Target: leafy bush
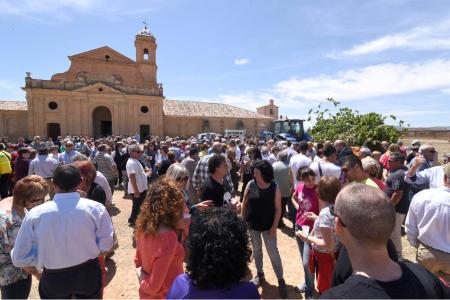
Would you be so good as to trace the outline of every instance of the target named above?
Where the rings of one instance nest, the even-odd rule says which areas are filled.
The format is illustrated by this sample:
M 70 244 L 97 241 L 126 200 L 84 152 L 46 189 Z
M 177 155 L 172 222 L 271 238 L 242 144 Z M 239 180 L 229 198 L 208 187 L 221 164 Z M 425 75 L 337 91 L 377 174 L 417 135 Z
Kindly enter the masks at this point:
M 309 134 L 317 141 L 325 141 L 327 140 L 334 141 L 338 139 L 344 140 L 348 145 L 365 145 L 372 149 L 379 149 L 382 141 L 387 141 L 390 143 L 396 142 L 404 129 L 404 121 L 400 120 L 398 122 L 399 129 L 394 126 L 385 124 L 386 116 L 373 112 L 362 114 L 357 110 L 346 107 L 341 107 L 340 102 L 331 98 L 327 98 L 328 103 L 332 105 L 337 112 L 333 113 L 329 108 L 323 108 L 323 103 L 318 105 L 317 109 L 310 109 L 308 113 L 308 121 L 315 120 L 315 125 L 309 129 Z M 397 120 L 396 116 L 392 115 L 388 117 L 395 121 Z

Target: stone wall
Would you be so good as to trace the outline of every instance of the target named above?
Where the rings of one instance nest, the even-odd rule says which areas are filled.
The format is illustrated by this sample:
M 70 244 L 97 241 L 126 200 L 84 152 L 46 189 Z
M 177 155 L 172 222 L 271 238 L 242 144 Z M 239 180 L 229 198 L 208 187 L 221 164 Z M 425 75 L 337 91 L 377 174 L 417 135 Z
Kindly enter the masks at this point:
M 428 130 L 424 129 L 422 130 L 409 130 L 404 134 L 403 135 L 404 137 L 415 138 L 419 138 L 440 139 L 450 139 L 450 130 Z
M 223 134 L 225 129 L 241 129 L 237 127 L 243 125 L 242 129 L 246 129 L 246 133 L 249 135 L 254 135 L 259 134 L 260 130 L 268 128 L 270 120 L 247 119 L 229 118 L 223 118 L 211 117 L 207 118 L 193 117 L 169 116 L 164 116 L 164 136 L 180 136 L 187 137 L 196 135 L 205 132 L 211 132 Z
M 15 140 L 19 137 L 27 137 L 27 111 L 0 111 L 0 135 L 3 137 L 7 137 L 11 140 Z

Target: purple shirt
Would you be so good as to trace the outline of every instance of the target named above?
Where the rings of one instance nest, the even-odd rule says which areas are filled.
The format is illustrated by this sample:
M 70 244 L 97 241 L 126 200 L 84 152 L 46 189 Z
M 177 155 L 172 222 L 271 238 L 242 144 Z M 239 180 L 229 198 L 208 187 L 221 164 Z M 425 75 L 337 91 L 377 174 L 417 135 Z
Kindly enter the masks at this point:
M 192 283 L 192 281 L 187 274 L 180 274 L 174 281 L 167 295 L 166 299 L 260 299 L 260 296 L 256 287 L 252 282 L 241 282 L 234 284 L 227 288 L 223 289 L 214 289 L 202 290 L 195 287 Z

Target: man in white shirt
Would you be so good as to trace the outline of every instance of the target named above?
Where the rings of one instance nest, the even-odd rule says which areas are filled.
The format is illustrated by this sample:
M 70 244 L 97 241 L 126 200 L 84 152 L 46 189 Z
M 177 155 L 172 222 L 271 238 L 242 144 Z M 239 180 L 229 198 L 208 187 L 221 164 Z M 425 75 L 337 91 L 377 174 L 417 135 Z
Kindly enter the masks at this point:
M 433 188 L 421 191 L 414 196 L 410 205 L 406 220 L 406 230 L 407 238 L 410 244 L 417 248 L 416 261 L 436 275 L 450 282 L 450 162 L 442 167 L 444 171 L 444 186 L 437 188 Z
M 150 173 L 146 173 L 139 159 L 142 154 L 142 150 L 138 144 L 134 144 L 129 146 L 128 151 L 130 156 L 126 164 L 126 168 L 128 179 L 128 193 L 132 195 L 132 209 L 131 214 L 128 220 L 130 226 L 134 226 L 138 215 L 140 210 L 140 207 L 147 194 L 148 186 L 147 176 L 151 175 Z
M 405 182 L 412 184 L 416 184 L 420 185 L 425 183 L 429 184 L 430 188 L 437 188 L 442 186 L 444 182 L 444 173 L 443 166 L 437 166 L 425 169 L 421 171 L 417 171 L 421 165 L 425 163 L 426 159 L 422 155 L 418 155 L 412 164 L 410 168 L 407 172 L 405 176 Z
M 335 177 L 339 179 L 341 174 L 341 168 L 335 164 L 337 157 L 337 153 L 336 148 L 332 145 L 326 145 L 323 150 L 323 158 L 319 161 L 311 163 L 310 168 L 314 171 L 315 175 L 315 183 L 318 184 L 322 176 L 331 176 Z
M 12 261 L 15 266 L 26 269 L 30 267 L 43 270 L 39 286 L 39 292 L 41 299 L 101 298 L 102 286 L 102 277 L 98 257 L 102 253 L 108 252 L 113 247 L 113 228 L 110 216 L 102 204 L 88 199 L 82 198 L 76 190 L 81 181 L 81 173 L 77 168 L 71 165 L 64 165 L 56 168 L 52 177 L 56 192 L 54 200 L 35 207 L 26 214 L 21 226 L 11 254 Z
M 299 144 L 299 151 L 301 152 L 291 157 L 289 164 L 290 172 L 290 176 L 292 177 L 293 187 L 291 188 L 295 189 L 298 182 L 297 177 L 298 170 L 304 167 L 309 167 L 312 162 L 312 160 L 306 156 L 306 153 L 308 149 L 308 143 L 305 141 L 301 141 Z

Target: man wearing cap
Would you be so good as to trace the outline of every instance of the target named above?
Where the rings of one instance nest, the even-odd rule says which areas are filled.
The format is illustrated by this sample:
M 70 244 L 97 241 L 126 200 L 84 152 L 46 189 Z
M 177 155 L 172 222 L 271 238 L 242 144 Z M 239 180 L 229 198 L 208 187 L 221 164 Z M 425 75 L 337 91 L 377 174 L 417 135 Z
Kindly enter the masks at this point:
M 38 150 L 38 154 L 35 159 L 31 161 L 28 173 L 28 175 L 38 175 L 44 178 L 49 186 L 49 193 L 50 199 L 53 199 L 55 193 L 54 186 L 52 181 L 53 177 L 53 173 L 59 164 L 57 160 L 48 156 L 48 150 L 44 143 L 40 143 L 40 144 L 36 146 Z
M 443 166 L 444 174 L 443 186 L 439 188 L 434 188 L 421 191 L 414 196 L 410 205 L 406 220 L 406 232 L 408 241 L 412 246 L 417 248 L 416 256 L 417 262 L 436 275 L 450 282 L 450 162 Z
M 419 151 L 420 145 L 420 141 L 418 140 L 414 140 L 411 144 L 410 148 L 409 146 L 409 151 L 410 151 L 406 158 L 406 161 L 409 166 L 411 162 L 415 157 L 416 157 Z

